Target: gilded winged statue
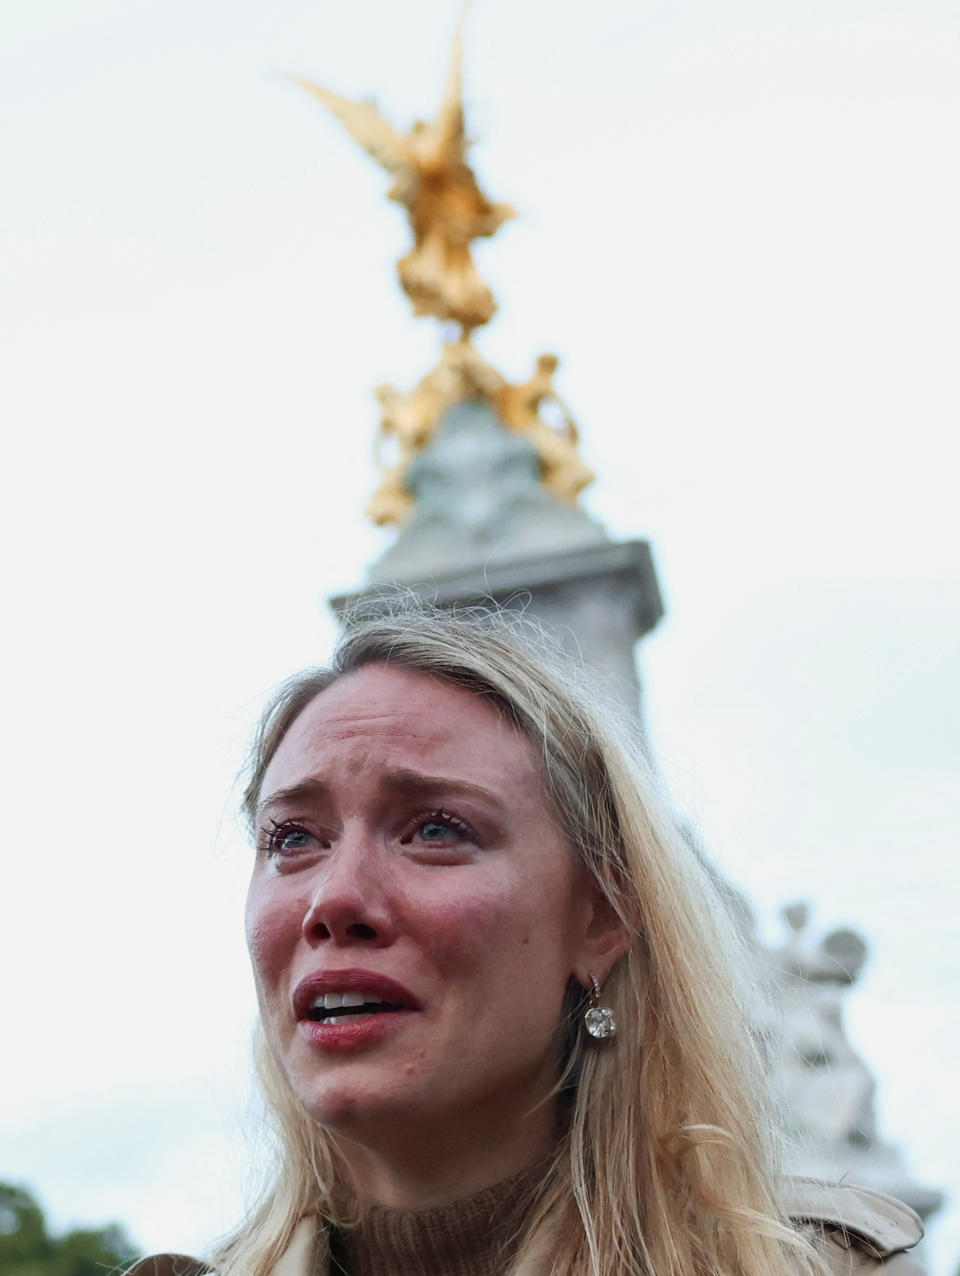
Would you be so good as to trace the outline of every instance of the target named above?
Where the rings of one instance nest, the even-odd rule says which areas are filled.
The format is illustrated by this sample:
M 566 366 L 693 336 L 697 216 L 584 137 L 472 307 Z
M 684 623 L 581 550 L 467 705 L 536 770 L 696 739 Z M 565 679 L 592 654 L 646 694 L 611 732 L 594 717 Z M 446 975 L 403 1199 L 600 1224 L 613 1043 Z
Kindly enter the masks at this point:
M 475 175 L 467 163 L 462 98 L 462 35 L 458 28 L 440 109 L 433 122 L 417 121 L 407 135 L 395 130 L 373 102 L 356 102 L 306 80 L 297 81 L 329 109 L 355 139 L 395 180 L 388 196 L 406 207 L 414 239 L 414 247 L 398 264 L 399 278 L 417 313 L 460 324 L 464 335 L 490 320 L 497 308 L 492 293 L 479 275 L 471 257 L 470 244 L 477 237 L 492 235 L 515 212 L 509 205 L 492 203 L 480 190 Z
M 471 340 L 471 331 L 490 321 L 497 307 L 492 294 L 475 269 L 470 249 L 473 239 L 492 235 L 515 212 L 509 205 L 491 202 L 482 192 L 468 163 L 462 97 L 462 30 L 465 7 L 456 33 L 439 113 L 431 122 L 418 121 L 407 134 L 398 132 L 371 101 L 354 102 L 312 82 L 297 80 L 341 121 L 351 135 L 394 179 L 388 196 L 405 206 L 415 240 L 412 250 L 397 264 L 400 281 L 418 315 L 428 315 L 459 325 L 460 333 L 446 336 L 439 364 L 406 394 L 384 385 L 377 390 L 382 409 L 377 452 L 383 479 L 367 511 L 376 524 L 402 524 L 413 508 L 414 496 L 406 481 L 415 458 L 428 447 L 447 410 L 459 401 L 487 400 L 505 427 L 527 437 L 539 455 L 543 485 L 559 500 L 572 502 L 593 476 L 578 454 L 576 427 L 554 390 L 552 380 L 557 362 L 555 356 L 541 355 L 533 377 L 513 386 L 484 359 Z M 545 417 L 541 405 L 554 410 Z

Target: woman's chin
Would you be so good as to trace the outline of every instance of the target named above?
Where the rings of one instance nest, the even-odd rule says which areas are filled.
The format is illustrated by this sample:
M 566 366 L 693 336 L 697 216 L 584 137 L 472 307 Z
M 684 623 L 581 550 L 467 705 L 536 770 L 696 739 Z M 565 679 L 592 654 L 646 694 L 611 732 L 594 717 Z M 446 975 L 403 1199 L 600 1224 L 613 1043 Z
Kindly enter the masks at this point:
M 393 1136 L 399 1126 L 418 1119 L 416 1115 L 421 1106 L 414 1088 L 402 1090 L 398 1087 L 396 1075 L 385 1075 L 381 1069 L 368 1069 L 357 1066 L 334 1079 L 294 1082 L 294 1091 L 303 1110 L 310 1119 L 331 1133 L 368 1146 L 379 1145 L 388 1129 Z

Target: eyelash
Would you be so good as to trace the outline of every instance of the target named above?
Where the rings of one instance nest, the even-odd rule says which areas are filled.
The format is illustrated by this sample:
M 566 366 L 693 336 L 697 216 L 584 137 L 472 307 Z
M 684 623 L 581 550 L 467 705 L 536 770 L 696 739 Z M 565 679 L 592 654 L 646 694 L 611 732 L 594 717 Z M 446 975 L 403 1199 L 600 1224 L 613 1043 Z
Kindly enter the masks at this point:
M 278 857 L 293 854 L 288 850 L 284 850 L 280 844 L 286 835 L 293 832 L 303 833 L 308 837 L 316 837 L 298 821 L 290 820 L 279 822 L 270 818 L 268 826 L 264 826 L 261 831 L 262 839 L 260 849 L 263 854 Z
M 401 840 L 404 844 L 412 840 L 413 836 L 427 824 L 432 823 L 447 826 L 461 841 L 476 841 L 477 836 L 474 829 L 464 820 L 443 808 L 419 813 L 408 827 L 409 832 L 404 834 Z
M 401 844 L 409 844 L 425 825 L 432 823 L 445 826 L 461 841 L 476 841 L 477 836 L 474 829 L 465 821 L 451 812 L 441 809 L 420 812 L 407 826 L 407 830 L 401 838 Z M 310 838 L 319 839 L 296 820 L 277 821 L 271 818 L 267 825 L 262 828 L 260 850 L 265 855 L 279 857 L 287 856 L 296 853 L 281 846 L 282 841 L 289 833 L 301 833 Z

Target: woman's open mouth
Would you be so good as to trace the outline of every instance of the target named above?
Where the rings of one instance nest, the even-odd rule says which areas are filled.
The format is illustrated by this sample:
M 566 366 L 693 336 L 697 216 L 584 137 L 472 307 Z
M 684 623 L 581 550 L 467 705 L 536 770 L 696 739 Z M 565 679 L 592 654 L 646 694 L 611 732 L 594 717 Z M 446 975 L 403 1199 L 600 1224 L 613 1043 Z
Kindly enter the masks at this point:
M 350 1051 L 372 1045 L 390 1037 L 422 1009 L 420 1000 L 400 983 L 376 972 L 359 968 L 337 971 L 317 971 L 301 980 L 293 993 L 293 1008 L 301 1037 L 312 1047 L 328 1052 Z
M 316 996 L 305 1017 L 309 1021 L 325 1024 L 346 1024 L 374 1015 L 386 1014 L 408 1008 L 376 997 L 361 991 L 346 991 L 342 992 L 328 992 Z

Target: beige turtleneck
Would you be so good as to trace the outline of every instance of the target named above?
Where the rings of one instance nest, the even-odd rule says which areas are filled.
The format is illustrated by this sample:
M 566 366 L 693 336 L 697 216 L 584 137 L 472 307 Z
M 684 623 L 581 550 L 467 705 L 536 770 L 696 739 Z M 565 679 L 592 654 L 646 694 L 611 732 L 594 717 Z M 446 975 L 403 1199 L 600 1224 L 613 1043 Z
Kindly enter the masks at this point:
M 409 1211 L 378 1207 L 368 1208 L 358 1227 L 333 1235 L 331 1276 L 340 1276 L 344 1271 L 351 1276 L 502 1276 L 516 1252 L 521 1223 L 536 1176 L 529 1168 L 518 1175 L 466 1199 L 449 1205 L 420 1211 Z

